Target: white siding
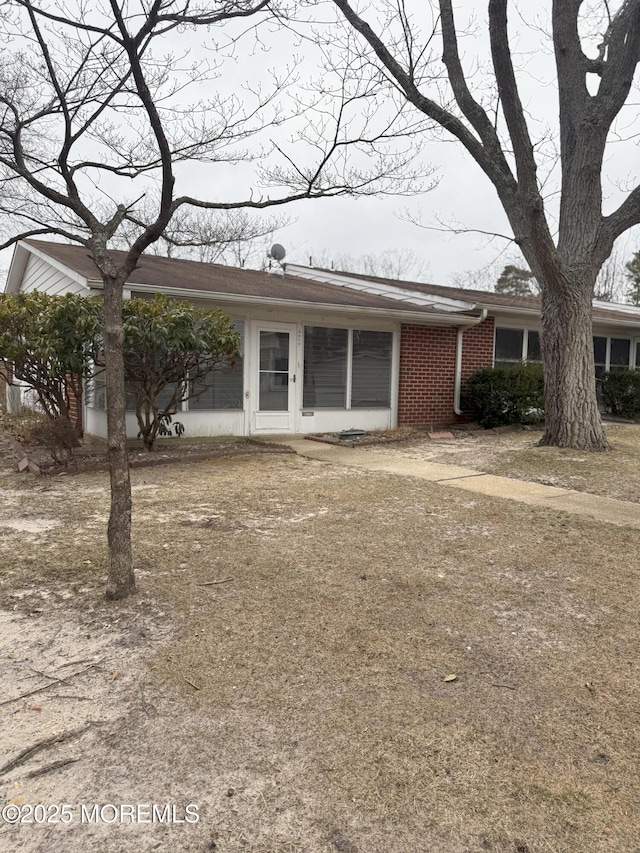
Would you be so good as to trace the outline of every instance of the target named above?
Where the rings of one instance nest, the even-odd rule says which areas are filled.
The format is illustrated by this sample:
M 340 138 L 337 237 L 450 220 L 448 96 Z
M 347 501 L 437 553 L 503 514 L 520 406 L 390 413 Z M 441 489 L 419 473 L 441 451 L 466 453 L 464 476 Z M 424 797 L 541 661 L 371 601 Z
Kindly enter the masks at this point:
M 87 295 L 87 289 L 73 280 L 62 272 L 57 270 L 45 261 L 30 254 L 22 281 L 21 291 L 25 292 L 38 291 L 54 295 L 64 295 L 68 293 Z

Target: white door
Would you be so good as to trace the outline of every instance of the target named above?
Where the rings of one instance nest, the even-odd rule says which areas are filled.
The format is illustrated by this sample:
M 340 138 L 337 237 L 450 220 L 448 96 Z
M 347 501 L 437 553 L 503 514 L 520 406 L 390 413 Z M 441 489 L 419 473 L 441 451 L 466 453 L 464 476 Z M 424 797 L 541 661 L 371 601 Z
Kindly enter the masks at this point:
M 257 374 L 254 378 L 254 392 L 253 431 L 267 433 L 292 432 L 295 426 L 296 352 L 296 326 L 288 324 L 257 325 L 255 338 L 257 349 L 256 366 Z

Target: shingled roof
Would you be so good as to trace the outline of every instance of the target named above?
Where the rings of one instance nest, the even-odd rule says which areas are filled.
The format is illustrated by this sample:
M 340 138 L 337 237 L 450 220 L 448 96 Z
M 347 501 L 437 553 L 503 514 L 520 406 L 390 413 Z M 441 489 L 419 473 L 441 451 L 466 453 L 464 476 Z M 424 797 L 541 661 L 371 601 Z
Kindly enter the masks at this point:
M 213 294 L 311 303 L 318 305 L 408 312 L 443 316 L 458 313 L 467 314 L 474 309 L 474 303 L 463 296 L 456 298 L 457 306 L 439 306 L 437 296 L 426 305 L 413 304 L 384 296 L 368 294 L 356 289 L 344 288 L 291 275 L 273 276 L 266 272 L 145 254 L 129 278 L 127 286 L 134 291 L 137 286 L 157 289 L 164 292 L 181 291 L 200 292 L 203 296 Z M 90 282 L 101 282 L 101 276 L 87 249 L 79 245 L 33 240 L 26 240 L 25 244 L 49 256 Z M 124 252 L 114 251 L 115 259 L 124 258 Z
M 454 322 L 457 317 L 471 323 L 480 309 L 487 309 L 492 313 L 509 312 L 540 313 L 540 298 L 536 296 L 514 296 L 476 289 L 445 286 L 427 283 L 402 281 L 374 276 L 305 267 L 289 263 L 286 276 L 273 276 L 266 272 L 145 254 L 129 278 L 128 287 L 134 290 L 138 287 L 168 292 L 199 294 L 204 298 L 215 296 L 234 298 L 243 297 L 254 301 L 271 300 L 328 307 L 382 311 L 395 315 L 399 312 L 432 317 L 439 317 L 442 322 Z M 22 244 L 48 256 L 90 283 L 101 284 L 101 276 L 87 249 L 79 245 L 29 239 Z M 624 324 L 634 329 L 640 328 L 640 309 L 633 306 L 601 303 L 593 303 L 593 318 L 600 323 Z M 116 259 L 125 257 L 123 252 L 113 251 Z M 372 285 L 369 292 L 361 285 Z
M 321 268 L 302 268 L 292 264 L 294 271 L 305 269 L 305 275 L 317 276 L 317 280 L 327 281 L 331 278 L 340 277 L 346 280 L 353 279 L 365 283 L 378 283 L 385 286 L 398 287 L 433 296 L 437 296 L 448 299 L 463 300 L 474 303 L 476 307 L 500 309 L 522 309 L 526 311 L 534 311 L 539 314 L 541 309 L 541 300 L 539 296 L 517 296 L 476 289 L 445 286 L 428 283 L 392 279 L 343 271 L 329 270 Z M 592 310 L 593 318 L 604 323 L 609 320 L 628 322 L 632 326 L 640 326 L 640 307 L 595 301 Z

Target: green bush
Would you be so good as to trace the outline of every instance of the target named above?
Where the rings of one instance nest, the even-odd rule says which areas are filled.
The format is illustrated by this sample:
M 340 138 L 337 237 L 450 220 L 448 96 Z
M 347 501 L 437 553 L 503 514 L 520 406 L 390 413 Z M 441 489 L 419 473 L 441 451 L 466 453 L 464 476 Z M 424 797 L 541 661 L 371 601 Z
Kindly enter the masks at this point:
M 602 398 L 607 411 L 618 416 L 631 419 L 640 419 L 640 370 L 630 370 L 622 368 L 613 370 L 606 374 L 602 382 Z
M 542 365 L 538 363 L 518 363 L 513 365 L 481 369 L 469 377 L 462 388 L 461 403 L 463 410 L 470 413 L 477 422 L 485 428 L 522 423 L 535 423 L 544 419 L 544 386 Z

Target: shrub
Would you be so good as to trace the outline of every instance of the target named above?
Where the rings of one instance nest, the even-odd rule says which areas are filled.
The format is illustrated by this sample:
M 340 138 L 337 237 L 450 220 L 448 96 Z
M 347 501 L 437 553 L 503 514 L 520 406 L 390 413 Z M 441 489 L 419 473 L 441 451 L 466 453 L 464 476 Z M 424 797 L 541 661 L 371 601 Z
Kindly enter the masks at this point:
M 78 432 L 72 423 L 66 417 L 55 417 L 40 421 L 30 430 L 29 443 L 46 446 L 55 464 L 66 466 L 70 463 L 80 442 Z
M 630 370 L 622 368 L 613 370 L 606 374 L 602 382 L 602 396 L 605 407 L 612 414 L 631 419 L 640 419 L 640 370 Z
M 542 365 L 537 363 L 519 363 L 506 367 L 483 368 L 472 375 L 466 380 L 462 390 L 461 401 L 462 408 L 471 414 L 480 425 L 486 428 L 521 423 L 534 423 L 544 419 L 544 386 Z
M 1 424 L 2 428 L 21 444 L 27 444 L 32 443 L 31 435 L 34 428 L 47 420 L 46 416 L 35 410 L 25 406 L 18 412 L 13 412 L 2 414 Z

